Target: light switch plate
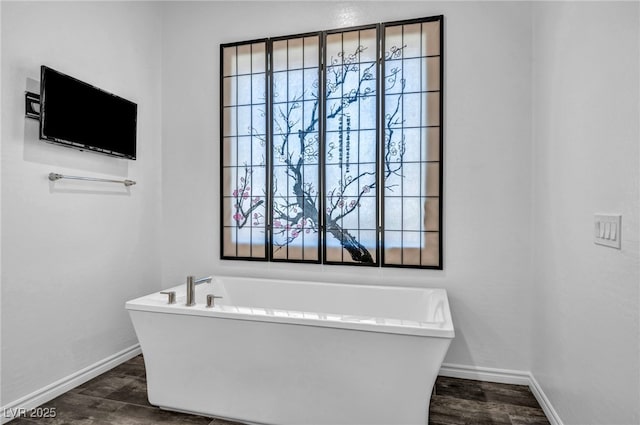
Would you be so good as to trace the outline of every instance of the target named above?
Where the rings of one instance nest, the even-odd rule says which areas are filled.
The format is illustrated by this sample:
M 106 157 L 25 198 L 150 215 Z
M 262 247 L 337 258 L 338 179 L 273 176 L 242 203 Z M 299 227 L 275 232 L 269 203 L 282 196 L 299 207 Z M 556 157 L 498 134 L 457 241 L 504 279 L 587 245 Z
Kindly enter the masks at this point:
M 621 214 L 594 214 L 594 242 L 597 244 L 611 247 L 619 249 L 621 248 Z

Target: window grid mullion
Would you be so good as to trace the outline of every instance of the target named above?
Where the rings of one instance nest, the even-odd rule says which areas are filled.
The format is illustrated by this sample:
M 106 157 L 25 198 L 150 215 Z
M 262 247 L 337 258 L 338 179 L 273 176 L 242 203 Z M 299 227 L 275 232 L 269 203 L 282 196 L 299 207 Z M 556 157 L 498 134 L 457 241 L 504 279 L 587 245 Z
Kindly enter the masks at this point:
M 266 245 L 265 249 L 268 254 L 268 261 L 273 261 L 273 243 L 274 239 L 273 232 L 273 200 L 274 196 L 273 179 L 274 166 L 273 155 L 273 128 L 272 124 L 273 110 L 273 41 L 269 40 L 267 44 L 267 53 L 265 62 L 266 70 L 266 75 L 267 81 L 265 82 L 267 94 L 266 103 L 266 133 L 267 131 L 266 143 L 267 165 L 266 164 L 267 192 L 268 198 L 266 215 L 268 218 Z
M 344 185 L 345 180 L 343 158 L 344 160 L 343 146 L 341 143 L 339 146 L 339 158 L 340 176 L 341 186 Z M 344 48 L 344 32 L 342 32 L 340 36 L 341 42 L 341 49 L 342 55 L 341 66 L 341 72 L 343 76 L 345 72 L 344 65 L 345 67 L 344 60 L 345 51 Z M 342 103 L 344 100 L 344 83 L 340 87 L 340 97 Z M 340 225 L 344 231 L 344 217 L 340 217 Z M 344 249 L 340 250 L 341 256 L 341 262 L 344 263 Z M 339 119 L 343 123 L 344 113 L 341 113 Z M 338 127 L 341 134 L 344 130 L 343 125 Z
M 319 170 L 318 171 L 318 203 L 319 207 L 318 228 L 319 258 L 320 263 L 326 263 L 326 210 L 325 195 L 326 191 L 325 178 L 325 150 L 326 136 L 325 127 L 326 123 L 325 119 L 326 99 L 325 91 L 326 77 L 326 32 L 322 32 L 319 36 L 318 63 L 319 63 L 318 78 L 318 95 L 319 99 L 318 118 L 318 138 L 319 142 L 318 157 Z
M 238 129 L 238 121 L 237 117 L 238 111 L 238 107 L 235 108 L 236 113 L 235 128 L 234 134 L 235 136 L 235 140 L 236 158 L 238 158 L 238 138 L 239 134 Z M 236 241 L 235 246 L 235 255 L 239 257 L 238 248 L 238 237 L 239 229 L 237 225 L 235 228 Z M 234 103 L 238 104 L 238 82 L 239 78 L 237 76 L 235 79 L 236 90 L 235 88 L 235 101 Z M 238 48 L 236 45 L 235 50 L 235 68 L 237 73 L 238 67 Z M 235 182 L 235 188 L 239 188 L 238 173 L 236 171 Z
M 250 89 L 250 95 L 251 103 L 253 103 L 253 44 L 251 44 L 249 49 L 250 49 L 249 61 L 250 77 L 249 83 Z M 249 230 L 250 237 L 249 252 L 249 256 L 253 258 L 253 252 L 254 248 L 253 239 L 254 228 L 253 223 L 253 219 L 250 217 L 249 219 L 251 224 Z M 253 167 L 253 141 L 251 137 L 249 147 L 250 145 L 250 166 Z M 253 129 L 253 111 L 251 106 L 250 111 L 250 128 Z M 253 192 L 254 186 L 253 181 L 250 187 L 250 199 L 253 200 Z
M 289 50 L 289 39 L 286 42 L 286 87 L 285 91 L 286 95 L 285 98 L 286 102 L 285 104 L 288 111 L 289 105 Z M 286 194 L 285 196 L 287 205 L 289 201 L 289 180 L 287 177 L 286 182 Z M 289 156 L 289 134 L 287 134 L 286 145 L 286 150 L 285 155 Z M 287 261 L 290 257 L 289 252 L 289 242 L 286 245 L 286 257 Z M 287 240 L 289 237 L 289 229 L 287 226 L 286 236 Z M 288 215 L 288 209 L 287 212 Z
M 423 191 L 422 186 L 423 184 L 422 171 L 424 165 L 426 174 L 428 170 L 428 164 L 423 165 L 423 161 L 422 152 L 424 142 L 423 139 L 423 131 L 420 131 L 419 155 L 420 165 L 419 194 L 423 196 Z M 424 237 L 419 237 L 419 264 L 422 265 L 423 261 L 423 251 Z M 422 78 L 423 74 L 423 60 L 420 60 L 420 90 L 422 93 L 424 79 Z M 423 39 L 422 35 L 424 29 L 422 23 L 420 26 L 420 49 L 419 51 L 422 55 L 423 51 Z M 419 215 L 420 223 L 424 223 L 423 210 L 422 207 Z M 424 112 L 422 106 L 422 101 L 420 101 L 420 117 L 423 117 Z M 428 82 L 426 87 L 424 87 L 428 89 Z M 425 230 L 427 230 L 425 225 Z
M 400 188 L 401 196 L 402 200 L 400 205 L 401 213 L 401 227 L 402 231 L 400 233 L 401 240 L 400 249 L 400 263 L 405 265 L 404 256 L 404 241 L 405 235 L 404 228 L 405 230 L 404 216 L 405 218 L 404 209 L 404 182 L 405 182 L 403 173 Z M 401 31 L 401 42 L 402 54 L 401 56 L 403 62 L 404 60 L 404 24 Z M 405 97 L 403 92 L 401 106 L 401 114 L 404 118 L 405 105 Z M 404 119 L 402 121 L 400 133 L 400 139 L 402 140 L 404 136 Z M 405 81 L 404 76 L 404 66 L 402 66 L 401 71 L 401 84 Z M 400 160 L 402 169 L 404 167 L 404 154 Z
M 378 248 L 380 252 L 380 263 L 384 265 L 385 246 L 383 226 L 385 218 L 384 189 L 385 180 L 384 171 L 384 148 L 386 140 L 385 137 L 386 132 L 384 122 L 385 100 L 384 90 L 385 72 L 385 62 L 382 56 L 385 49 L 385 39 L 384 35 L 385 29 L 385 24 L 378 25 L 377 40 L 376 44 L 378 49 L 376 55 L 378 75 L 377 88 L 377 102 L 378 110 L 376 116 L 376 123 L 378 144 L 376 148 L 378 163 L 376 169 L 378 174 L 376 187 L 378 212 L 377 221 L 377 232 Z
M 327 32 L 323 31 L 320 37 L 319 60 L 319 89 L 318 94 L 320 98 L 319 117 L 319 134 L 320 148 L 318 153 L 319 173 L 319 191 L 318 195 L 320 210 L 319 238 L 321 242 L 321 247 L 320 260 L 322 264 L 326 263 L 327 254 L 326 237 L 326 181 L 326 157 L 325 159 L 326 151 L 326 103 L 327 99 L 326 92 L 326 79 L 327 65 L 326 56 Z
M 302 90 L 303 96 L 301 100 L 302 106 L 301 105 L 302 117 L 302 130 L 305 131 L 304 123 L 305 111 L 305 107 L 306 101 L 304 97 L 305 89 L 305 77 L 304 73 L 305 63 L 305 39 L 306 38 L 302 37 L 302 65 L 303 69 L 302 73 Z M 302 244 L 301 255 L 303 262 L 305 259 L 306 247 L 305 242 L 306 218 L 303 218 L 302 230 L 301 234 L 302 238 Z M 302 168 L 302 181 L 306 182 L 305 176 L 306 166 L 306 162 Z M 305 200 L 305 196 L 303 192 L 303 207 Z M 301 153 L 304 157 L 304 148 Z
M 375 104 L 378 109 L 376 113 L 376 165 L 375 169 L 377 174 L 376 179 L 376 231 L 375 235 L 376 245 L 376 257 L 377 265 L 381 266 L 384 253 L 382 235 L 382 220 L 384 216 L 384 199 L 383 194 L 384 174 L 382 150 L 384 143 L 384 126 L 380 124 L 383 122 L 384 106 L 384 91 L 382 90 L 384 79 L 384 61 L 381 59 L 384 51 L 383 23 L 376 25 L 376 53 L 375 57 L 376 63 L 376 100 Z

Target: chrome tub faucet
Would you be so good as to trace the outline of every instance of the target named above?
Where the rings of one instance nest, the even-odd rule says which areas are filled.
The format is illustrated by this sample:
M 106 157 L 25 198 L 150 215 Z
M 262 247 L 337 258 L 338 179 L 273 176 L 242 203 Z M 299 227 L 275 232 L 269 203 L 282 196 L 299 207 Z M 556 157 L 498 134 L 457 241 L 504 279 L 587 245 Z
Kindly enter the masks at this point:
M 197 279 L 193 276 L 187 276 L 186 289 L 186 306 L 195 306 L 195 286 L 204 283 L 212 282 L 213 276 L 204 277 Z

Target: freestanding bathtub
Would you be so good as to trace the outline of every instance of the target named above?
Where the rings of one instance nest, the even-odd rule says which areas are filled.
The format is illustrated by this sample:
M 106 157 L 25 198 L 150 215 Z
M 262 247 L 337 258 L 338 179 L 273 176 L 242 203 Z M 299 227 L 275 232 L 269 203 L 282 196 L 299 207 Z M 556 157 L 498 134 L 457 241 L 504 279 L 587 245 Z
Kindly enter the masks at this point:
M 454 333 L 446 291 L 442 289 L 429 289 L 300 282 L 231 277 L 215 277 L 212 282 L 199 285 L 196 290 L 196 306 L 185 307 L 185 285 L 176 286 L 177 304 L 167 304 L 167 295 L 155 293 L 126 303 L 143 352 L 147 375 L 149 402 L 164 409 L 193 413 L 252 424 L 331 425 L 335 424 L 372 425 L 427 424 L 430 397 L 435 380 Z M 206 308 L 205 300 L 208 293 L 222 296 L 213 308 Z

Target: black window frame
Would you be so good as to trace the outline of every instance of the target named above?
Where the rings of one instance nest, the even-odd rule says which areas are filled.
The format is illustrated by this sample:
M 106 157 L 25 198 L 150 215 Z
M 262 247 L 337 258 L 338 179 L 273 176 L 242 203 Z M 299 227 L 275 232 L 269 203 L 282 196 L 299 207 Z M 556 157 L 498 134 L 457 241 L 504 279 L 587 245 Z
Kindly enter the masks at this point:
M 443 250 L 444 142 L 444 15 L 434 16 L 328 30 L 220 44 L 220 89 L 219 93 L 220 155 L 220 204 L 219 208 L 220 216 L 220 259 L 227 260 L 256 261 L 356 266 L 367 267 L 384 267 L 443 270 Z M 385 94 L 383 90 L 385 74 L 385 28 L 402 25 L 407 25 L 439 21 L 439 134 L 438 231 L 438 263 L 434 265 L 394 264 L 385 263 L 385 201 L 382 164 L 383 141 L 385 136 L 385 130 L 382 118 L 385 110 Z M 366 263 L 327 261 L 327 239 L 325 209 L 326 184 L 325 180 L 326 104 L 325 88 L 327 68 L 326 40 L 328 35 L 364 30 L 376 28 L 376 56 L 377 60 L 376 71 L 376 201 L 376 233 L 377 237 L 375 263 Z M 320 45 L 318 50 L 319 58 L 318 84 L 319 108 L 318 140 L 320 145 L 318 148 L 319 200 L 318 258 L 314 260 L 274 258 L 273 229 L 272 209 L 273 205 L 273 130 L 272 126 L 273 108 L 273 42 L 312 36 L 318 36 Z M 224 168 L 223 164 L 225 131 L 224 122 L 224 49 L 263 42 L 266 46 L 265 59 L 266 81 L 266 126 L 267 138 L 265 172 L 267 190 L 264 257 L 224 255 Z

